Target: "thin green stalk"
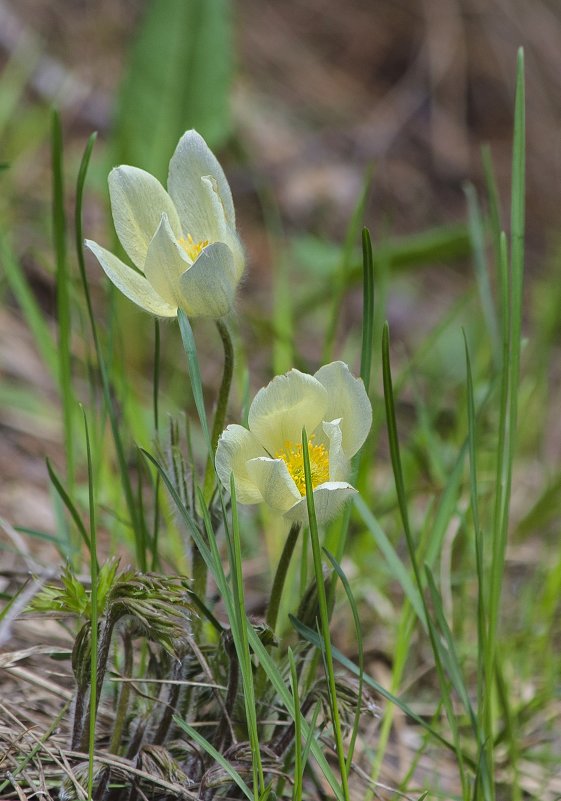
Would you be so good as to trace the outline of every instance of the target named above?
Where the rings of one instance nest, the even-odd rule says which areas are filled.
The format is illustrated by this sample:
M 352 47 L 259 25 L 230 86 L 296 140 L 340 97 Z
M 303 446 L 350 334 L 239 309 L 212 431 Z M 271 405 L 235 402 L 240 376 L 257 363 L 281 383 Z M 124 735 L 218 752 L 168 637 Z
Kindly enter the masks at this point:
M 362 232 L 363 276 L 363 305 L 360 374 L 364 384 L 367 394 L 369 393 L 371 373 L 374 332 L 374 304 L 375 300 L 374 293 L 374 273 L 372 245 L 369 230 L 365 227 Z
M 241 641 L 239 655 L 247 722 L 252 755 L 253 783 L 254 796 L 256 800 L 265 792 L 265 780 L 261 756 L 256 714 L 256 703 L 254 681 L 248 637 L 248 631 L 251 627 L 245 610 L 244 585 L 242 566 L 241 544 L 234 475 L 232 473 L 230 489 L 232 508 L 232 550 L 233 562 L 232 579 L 234 599 L 234 610 L 236 617 Z
M 208 457 L 205 473 L 203 494 L 208 504 L 212 496 L 215 476 L 214 465 L 214 457 L 219 437 L 224 428 L 229 397 L 232 381 L 234 365 L 234 349 L 230 333 L 227 326 L 221 319 L 216 319 L 216 325 L 224 348 L 224 366 L 222 379 L 218 395 L 211 436 L 211 452 Z
M 77 180 L 76 195 L 75 218 L 76 249 L 81 280 L 88 311 L 88 315 L 102 383 L 104 400 L 110 422 L 112 434 L 118 461 L 121 481 L 129 515 L 135 536 L 135 544 L 137 564 L 142 571 L 147 571 L 146 553 L 142 550 L 141 542 L 149 540 L 145 532 L 141 533 L 141 522 L 137 513 L 136 502 L 131 484 L 127 459 L 120 432 L 120 422 L 115 411 L 111 388 L 109 373 L 100 344 L 86 273 L 83 246 L 83 233 L 82 216 L 83 194 L 87 172 L 96 136 L 95 132 L 89 138 L 81 162 Z
M 90 558 L 91 594 L 90 602 L 91 610 L 90 616 L 91 624 L 90 679 L 89 720 L 89 735 L 88 750 L 89 754 L 88 773 L 88 796 L 92 799 L 94 771 L 95 737 L 96 716 L 98 700 L 97 686 L 98 654 L 97 643 L 98 621 L 98 601 L 97 597 L 98 583 L 97 547 L 94 490 L 90 442 L 87 419 L 85 411 L 82 406 L 85 430 L 87 457 L 89 510 Z
M 232 592 L 227 582 L 216 540 L 213 535 L 211 523 L 207 509 L 202 505 L 203 519 L 206 530 L 206 538 L 202 536 L 197 524 L 183 502 L 172 481 L 160 463 L 147 452 L 143 451 L 146 458 L 158 471 L 182 519 L 191 535 L 196 541 L 207 566 L 214 578 L 219 594 L 224 601 L 238 655 L 242 652 L 241 636 L 237 624 L 236 615 L 233 605 Z M 285 678 L 263 644 L 254 628 L 247 625 L 248 642 L 270 680 L 282 703 L 293 718 L 293 700 L 286 685 Z M 337 800 L 344 801 L 340 787 L 319 743 L 311 736 L 310 747 L 313 757 L 320 767 Z M 309 737 L 310 726 L 305 719 L 301 720 L 304 737 Z M 183 724 L 176 719 L 179 725 Z
M 213 459 L 213 452 L 211 436 L 209 431 L 205 408 L 200 371 L 195 341 L 189 319 L 183 310 L 178 309 L 178 321 L 183 345 L 187 358 L 188 372 L 195 404 L 208 451 L 208 458 Z M 195 538 L 192 543 L 191 556 L 192 554 L 191 566 L 193 582 L 193 592 L 203 601 L 206 595 L 207 567 L 198 543 Z M 208 498 L 204 495 L 204 505 L 208 507 Z
M 53 222 L 53 231 L 56 260 L 56 293 L 58 328 L 58 347 L 59 383 L 63 409 L 63 422 L 68 485 L 72 496 L 74 481 L 74 456 L 73 423 L 74 397 L 72 389 L 71 344 L 70 284 L 67 261 L 66 230 L 66 223 L 64 207 L 63 151 L 62 133 L 60 117 L 57 111 L 53 109 L 52 124 Z
M 503 345 L 504 359 L 502 375 L 499 446 L 496 479 L 497 484 L 489 597 L 488 630 L 486 642 L 485 672 L 487 681 L 485 703 L 486 736 L 488 745 L 488 765 L 493 766 L 493 730 L 492 695 L 500 605 L 508 531 L 513 462 L 516 438 L 519 375 L 520 369 L 522 294 L 524 259 L 525 185 L 525 125 L 524 58 L 522 48 L 518 53 L 512 173 L 510 274 L 506 270 L 507 258 L 505 237 L 501 241 L 501 254 L 500 265 L 502 280 L 503 320 Z
M 365 227 L 362 231 L 362 271 L 363 285 L 362 289 L 363 301 L 362 329 L 361 334 L 361 361 L 360 374 L 368 395 L 370 389 L 374 328 L 374 267 L 372 245 L 369 230 Z M 341 561 L 345 552 L 352 509 L 349 503 L 344 510 L 336 536 L 328 539 L 328 546 L 333 547 L 337 561 Z M 355 454 L 351 461 L 351 471 L 350 482 L 354 485 L 358 475 L 361 457 L 365 450 L 362 449 L 359 454 Z M 334 606 L 336 578 L 334 575 L 329 591 L 328 604 L 331 615 Z
M 159 434 L 159 404 L 160 350 L 160 324 L 158 319 L 154 320 L 154 339 L 153 392 L 153 407 L 154 427 L 156 438 Z M 160 514 L 159 493 L 161 480 L 159 473 L 156 473 L 154 489 L 154 512 L 152 534 L 152 570 L 155 571 L 159 569 L 159 555 L 158 550 L 160 522 Z
M 294 779 L 292 801 L 302 801 L 302 789 L 303 771 L 304 763 L 302 757 L 302 733 L 300 703 L 298 688 L 298 676 L 294 656 L 291 648 L 289 646 L 288 651 L 288 655 L 290 667 L 292 692 L 294 700 L 294 771 Z
M 362 220 L 372 180 L 372 168 L 369 168 L 366 173 L 362 189 L 352 214 L 347 230 L 339 267 L 333 279 L 335 286 L 331 288 L 330 293 L 332 300 L 331 312 L 327 327 L 322 356 L 323 363 L 331 362 L 337 328 L 341 315 L 341 306 L 345 293 L 349 286 L 354 247 Z
M 364 654 L 363 641 L 359 615 L 355 600 L 348 580 L 343 570 L 333 555 L 324 548 L 323 550 L 334 568 L 342 583 L 352 612 L 357 643 L 359 678 L 357 696 L 357 705 L 347 757 L 347 770 L 349 774 L 353 763 L 353 756 L 361 718 L 363 693 L 364 675 Z
M 467 201 L 469 228 L 475 276 L 484 318 L 492 349 L 493 363 L 496 369 L 500 367 L 501 351 L 501 346 L 498 320 L 491 290 L 486 254 L 486 234 L 475 187 L 467 182 L 464 186 L 464 192 Z
M 338 706 L 329 625 L 329 615 L 323 575 L 321 552 L 313 495 L 313 488 L 308 447 L 308 437 L 304 427 L 302 434 L 302 448 L 306 489 L 306 499 L 314 568 L 317 585 L 321 630 L 329 690 L 332 720 L 341 779 L 343 796 L 346 801 L 350 799 L 347 768 Z
M 485 580 L 483 552 L 483 540 L 479 514 L 477 464 L 476 459 L 476 420 L 474 394 L 471 364 L 467 339 L 464 330 L 464 340 L 466 360 L 467 388 L 467 404 L 470 477 L 470 501 L 474 532 L 474 537 L 477 579 L 477 637 L 478 641 L 477 654 L 477 705 L 478 729 L 481 734 L 484 727 L 483 719 L 486 676 L 484 666 L 484 662 L 486 650 L 486 616 L 484 586 Z M 479 742 L 478 761 L 485 761 L 485 747 Z M 482 782 L 482 771 L 479 771 L 476 779 L 478 788 Z M 487 774 L 489 776 L 489 766 L 486 762 Z
M 301 527 L 299 523 L 294 523 L 291 527 L 284 545 L 283 550 L 277 568 L 274 579 L 266 615 L 266 624 L 274 631 L 276 627 L 281 599 L 287 574 Z

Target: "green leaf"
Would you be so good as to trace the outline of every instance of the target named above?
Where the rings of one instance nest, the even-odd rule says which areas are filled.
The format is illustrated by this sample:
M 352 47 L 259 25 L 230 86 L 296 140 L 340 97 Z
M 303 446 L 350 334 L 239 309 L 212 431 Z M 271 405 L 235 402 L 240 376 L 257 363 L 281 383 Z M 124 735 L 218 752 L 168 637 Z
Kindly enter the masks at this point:
M 196 128 L 212 148 L 222 145 L 230 132 L 230 118 L 228 106 L 232 61 L 231 9 L 229 0 L 152 0 L 148 5 L 129 58 L 128 68 L 121 88 L 117 129 L 119 159 L 140 166 L 164 181 L 169 159 L 181 134 L 187 129 Z

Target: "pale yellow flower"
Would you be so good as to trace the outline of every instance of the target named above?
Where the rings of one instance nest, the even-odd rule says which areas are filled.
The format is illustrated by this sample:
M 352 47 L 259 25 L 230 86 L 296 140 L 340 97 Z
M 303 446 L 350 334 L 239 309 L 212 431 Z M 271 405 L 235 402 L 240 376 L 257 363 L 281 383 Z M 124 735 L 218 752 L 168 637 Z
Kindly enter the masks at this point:
M 242 504 L 266 503 L 288 520 L 306 522 L 307 516 L 302 446 L 302 429 L 306 428 L 315 507 L 318 520 L 324 522 L 336 516 L 343 503 L 357 491 L 346 481 L 350 471 L 350 460 L 363 444 L 371 427 L 372 415 L 371 405 L 361 379 L 354 378 L 345 363 L 337 361 L 321 367 L 313 376 L 294 369 L 284 375 L 276 377 L 256 395 L 250 407 L 248 419 L 249 430 L 239 425 L 229 425 L 219 439 L 215 461 L 218 477 L 225 488 L 230 489 L 230 475 L 234 476 L 237 499 Z
M 230 188 L 221 166 L 200 135 L 194 130 L 185 133 L 179 142 L 169 165 L 168 192 L 149 172 L 125 164 L 112 170 L 108 179 L 113 221 L 121 244 L 137 270 L 126 265 L 116 256 L 93 241 L 86 240 L 86 245 L 94 254 L 111 281 L 131 300 L 145 310 L 159 317 L 174 317 L 179 307 L 192 317 L 221 317 L 231 309 L 236 288 L 244 269 L 243 251 L 236 232 L 235 215 Z

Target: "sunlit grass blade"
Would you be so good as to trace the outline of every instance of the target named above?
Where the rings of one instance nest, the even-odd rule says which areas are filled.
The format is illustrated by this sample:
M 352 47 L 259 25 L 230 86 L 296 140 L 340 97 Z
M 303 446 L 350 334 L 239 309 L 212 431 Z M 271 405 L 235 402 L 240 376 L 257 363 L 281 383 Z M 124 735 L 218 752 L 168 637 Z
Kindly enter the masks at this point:
M 493 354 L 493 362 L 496 369 L 500 368 L 501 346 L 497 314 L 493 299 L 485 250 L 486 242 L 485 230 L 475 187 L 469 183 L 464 186 L 464 191 L 467 201 L 470 238 L 475 274 L 480 300 Z
M 503 227 L 501 220 L 501 215 L 498 189 L 493 164 L 490 147 L 485 145 L 482 149 L 482 161 L 484 170 L 491 232 L 495 264 L 498 265 L 500 258 L 500 240 Z
M 470 474 L 470 498 L 471 514 L 473 523 L 477 578 L 477 629 L 478 637 L 477 660 L 477 706 L 480 728 L 483 724 L 482 718 L 485 676 L 484 671 L 484 656 L 486 648 L 486 613 L 484 592 L 485 580 L 485 571 L 483 553 L 483 544 L 479 510 L 479 501 L 476 442 L 476 423 L 473 381 L 470 356 L 467 340 L 464 331 L 464 338 L 466 361 L 468 434 Z
M 350 773 L 353 762 L 354 751 L 362 713 L 362 706 L 364 675 L 364 650 L 362 632 L 358 610 L 350 584 L 342 568 L 333 555 L 324 548 L 323 551 L 329 560 L 342 583 L 351 609 L 354 624 L 357 643 L 359 676 L 359 681 L 357 695 L 357 705 L 347 755 L 347 772 Z
M 505 236 L 501 238 L 500 262 L 503 345 L 504 354 L 501 379 L 499 434 L 496 475 L 496 495 L 488 609 L 488 631 L 486 641 L 485 672 L 486 680 L 485 710 L 486 738 L 489 764 L 493 763 L 492 743 L 493 739 L 493 725 L 492 694 L 494 683 L 499 614 L 504 572 L 505 556 L 508 534 L 512 475 L 516 438 L 521 339 L 522 295 L 524 256 L 525 174 L 525 128 L 524 65 L 523 50 L 518 53 L 515 110 L 512 172 L 510 272 L 508 268 L 508 260 Z
M 190 738 L 202 748 L 230 777 L 240 789 L 243 793 L 245 797 L 253 801 L 258 796 L 254 796 L 250 789 L 245 782 L 227 759 L 193 727 L 180 717 L 174 716 L 175 723 L 188 734 Z
M 56 296 L 58 331 L 58 353 L 59 385 L 63 410 L 63 421 L 67 479 L 70 487 L 74 485 L 74 442 L 73 423 L 75 400 L 72 385 L 72 356 L 70 298 L 70 280 L 67 262 L 66 226 L 64 196 L 62 128 L 58 112 L 54 109 L 52 119 L 52 164 L 53 186 L 53 233 L 56 264 Z

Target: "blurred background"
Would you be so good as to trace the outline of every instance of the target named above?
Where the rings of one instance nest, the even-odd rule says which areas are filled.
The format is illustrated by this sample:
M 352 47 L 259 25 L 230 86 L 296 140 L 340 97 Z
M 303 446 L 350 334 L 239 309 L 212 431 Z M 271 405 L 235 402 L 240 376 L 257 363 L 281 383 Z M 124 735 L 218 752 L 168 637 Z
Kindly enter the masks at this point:
M 99 132 L 85 193 L 84 234 L 110 247 L 114 240 L 106 189 L 107 172 L 116 162 L 140 165 L 165 181 L 168 160 L 182 131 L 195 126 L 221 158 L 231 184 L 249 264 L 237 311 L 252 368 L 250 391 L 293 363 L 314 369 L 325 355 L 345 355 L 346 338 L 360 311 L 360 287 L 333 300 L 341 265 L 349 271 L 342 288 L 358 283 L 360 224 L 369 225 L 386 280 L 384 304 L 401 357 L 471 291 L 473 275 L 466 221 L 466 181 L 485 195 L 481 147 L 488 144 L 497 180 L 503 224 L 507 227 L 516 51 L 523 44 L 526 53 L 528 128 L 528 240 L 527 325 L 546 317 L 549 342 L 556 348 L 560 287 L 558 230 L 561 159 L 561 8 L 556 0 L 348 0 L 244 0 L 3 0 L 0 4 L 0 219 L 2 246 L 0 369 L 2 373 L 0 460 L 2 515 L 16 524 L 47 529 L 54 527 L 43 456 L 63 465 L 57 389 L 40 353 L 40 327 L 30 331 L 29 295 L 53 332 L 56 307 L 51 217 L 51 107 L 60 109 L 64 135 L 67 214 L 71 231 L 77 169 L 90 132 Z M 150 392 L 151 328 L 145 316 L 111 292 L 97 264 L 87 261 L 97 315 L 103 321 L 107 304 L 116 304 L 124 336 L 122 346 L 139 394 Z M 435 356 L 450 381 L 464 381 L 459 338 L 452 344 L 440 343 Z M 215 335 L 202 324 L 200 342 L 206 381 L 217 382 L 220 369 Z M 541 407 L 543 418 L 551 417 L 544 458 L 555 458 L 557 415 Z M 168 367 L 181 357 L 171 327 L 166 329 Z M 171 398 L 181 398 L 180 377 L 162 379 Z M 79 293 L 73 240 L 68 243 L 70 268 Z M 77 337 L 74 358 L 81 359 L 85 346 Z M 322 345 L 326 329 L 332 328 L 332 346 Z M 283 299 L 294 301 L 288 314 Z

